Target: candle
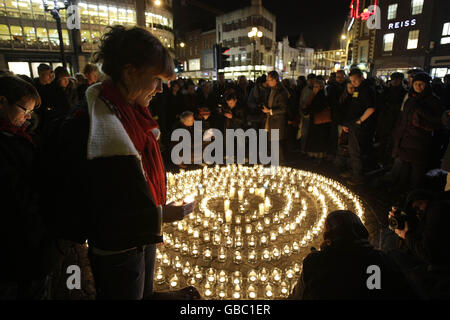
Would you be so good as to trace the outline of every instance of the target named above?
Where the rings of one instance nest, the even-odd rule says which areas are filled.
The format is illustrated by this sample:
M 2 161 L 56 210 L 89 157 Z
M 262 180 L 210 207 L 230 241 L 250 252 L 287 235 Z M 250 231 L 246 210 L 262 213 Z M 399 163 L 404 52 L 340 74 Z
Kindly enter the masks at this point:
M 235 218 L 235 224 L 239 225 L 239 223 L 240 225 L 242 221 L 242 217 L 240 215 L 236 215 Z
M 248 255 L 248 262 L 251 263 L 256 263 L 257 261 L 257 255 L 255 250 L 253 249 L 251 250 L 249 250 Z
M 203 238 L 204 242 L 209 242 L 210 240 L 210 235 L 209 231 L 204 231 L 203 234 Z
M 194 257 L 198 257 L 199 253 L 199 244 L 196 242 L 195 241 L 192 245 L 191 254 Z
M 212 253 L 210 248 L 206 248 L 203 253 L 203 259 L 207 261 L 207 260 L 211 260 L 212 256 Z
M 242 201 L 243 199 L 244 194 L 244 190 L 243 189 L 239 189 L 238 192 L 238 197 L 239 201 Z
M 262 260 L 266 261 L 270 261 L 270 251 L 268 249 L 264 249 L 263 253 L 262 254 Z
M 259 215 L 262 216 L 263 216 L 265 212 L 265 208 L 264 203 L 260 203 L 259 206 Z
M 218 261 L 221 262 L 225 262 L 226 260 L 227 255 L 226 254 L 226 248 L 222 247 L 220 247 L 218 251 Z
M 225 246 L 228 248 L 232 247 L 233 243 L 233 238 L 229 236 L 227 236 L 225 242 Z
M 276 247 L 275 247 L 272 252 L 272 255 L 273 259 L 278 260 L 280 257 L 280 252 L 278 248 Z
M 179 256 L 175 256 L 173 263 L 173 265 L 176 270 L 180 270 L 182 266 Z
M 206 278 L 208 282 L 214 284 L 216 280 L 216 273 L 215 269 L 211 268 L 210 267 L 207 271 L 207 273 Z
M 256 231 L 259 233 L 263 231 L 264 229 L 264 228 L 261 222 L 259 221 L 256 226 Z
M 235 271 L 232 275 L 232 281 L 233 285 L 238 285 L 242 283 L 242 275 L 240 271 Z
M 236 299 L 240 299 L 241 295 L 241 291 L 240 293 L 241 290 L 239 285 L 235 285 L 233 291 L 234 289 L 233 294 L 233 298 Z
M 251 234 L 252 232 L 252 226 L 251 224 L 247 224 L 245 228 L 246 235 L 247 234 Z
M 216 246 L 221 244 L 221 234 L 219 232 L 215 232 L 213 238 L 213 244 L 216 245 Z
M 265 288 L 265 293 L 266 297 L 271 298 L 273 295 L 273 289 L 271 285 L 269 283 Z
M 236 226 L 235 229 L 235 234 L 236 236 L 240 236 L 242 233 L 242 227 L 240 226 Z
M 162 268 L 160 267 L 159 266 L 156 270 L 156 280 L 157 284 L 163 284 L 165 280 L 165 279 Z
M 247 242 L 249 247 L 255 247 L 256 245 L 256 240 L 255 236 L 251 235 L 247 237 Z
M 213 294 L 212 287 L 210 283 L 208 282 L 206 282 L 204 286 L 204 293 L 206 297 L 211 297 Z
M 190 264 L 191 263 L 187 262 L 185 264 L 182 272 L 184 276 L 188 276 L 191 275 L 191 269 Z
M 201 267 L 197 266 L 196 267 L 195 265 L 194 270 L 195 277 L 197 281 L 201 281 L 201 280 L 203 277 L 203 275 Z
M 248 276 L 248 280 L 252 283 L 256 283 L 257 279 L 257 274 L 255 270 L 251 270 L 250 272 L 249 270 Z
M 235 188 L 232 186 L 231 185 L 229 192 L 229 196 L 230 198 L 234 198 L 235 194 Z
M 276 241 L 277 237 L 277 232 L 273 231 L 271 231 L 270 236 L 270 241 Z
M 250 194 L 254 194 L 255 190 L 253 187 L 249 189 Z
M 225 199 L 224 202 L 224 211 L 227 212 L 225 211 L 229 210 L 230 206 L 230 201 L 229 199 Z
M 193 237 L 196 239 L 200 238 L 199 237 L 199 230 L 198 229 L 194 229 L 193 232 Z
M 219 293 L 217 293 L 219 297 L 220 298 L 222 299 L 227 297 L 227 290 L 224 284 L 222 284 L 218 286 L 217 291 Z
M 248 293 L 248 298 L 251 299 L 256 299 L 257 297 L 257 295 L 255 287 L 251 284 L 248 287 L 247 291 Z
M 234 254 L 234 260 L 233 260 L 235 264 L 240 264 L 242 261 L 242 257 L 240 251 L 236 250 Z
M 218 277 L 218 281 L 221 285 L 222 284 L 226 283 L 228 279 L 227 274 L 225 270 L 221 270 L 219 273 Z
M 177 275 L 175 274 L 171 277 L 170 282 L 170 286 L 172 289 L 177 287 L 178 286 L 178 282 L 179 280 Z
M 267 282 L 268 278 L 268 274 L 267 270 L 263 267 L 259 273 L 259 280 L 262 284 L 263 283 Z
M 289 288 L 288 284 L 284 281 L 282 282 L 281 283 L 280 288 L 280 292 L 281 296 L 285 298 L 289 296 Z
M 286 244 L 283 249 L 283 253 L 284 255 L 289 256 L 291 253 L 291 249 L 289 245 L 287 244 Z
M 281 273 L 282 271 L 280 269 L 276 268 L 275 267 L 272 273 L 272 280 L 275 282 L 279 282 L 281 279 Z
M 231 223 L 232 217 L 232 210 L 226 210 L 225 213 L 225 219 L 226 223 Z

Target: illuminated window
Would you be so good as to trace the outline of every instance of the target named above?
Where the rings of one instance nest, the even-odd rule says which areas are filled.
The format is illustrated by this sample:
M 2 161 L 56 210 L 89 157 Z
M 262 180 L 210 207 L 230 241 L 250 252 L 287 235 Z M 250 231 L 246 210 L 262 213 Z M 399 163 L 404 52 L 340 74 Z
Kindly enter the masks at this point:
M 395 19 L 397 15 L 397 11 L 398 5 L 396 2 L 396 4 L 392 4 L 388 6 L 388 12 L 387 19 L 390 20 Z
M 58 31 L 55 29 L 48 29 L 49 39 L 51 44 L 56 47 L 59 46 L 59 40 Z
M 388 33 L 390 34 L 385 34 L 383 38 L 383 47 L 385 52 L 394 50 L 393 49 L 394 35 L 394 33 Z
M 422 14 L 424 0 L 412 0 L 411 3 L 412 15 Z
M 111 7 L 111 5 L 108 9 L 109 15 L 109 24 L 112 25 L 116 24 L 120 21 L 119 20 L 118 14 L 117 7 Z
M 418 47 L 419 31 L 420 30 L 413 30 L 415 31 L 410 31 L 409 34 L 408 40 L 407 49 L 415 49 Z
M 8 17 L 20 17 L 19 8 L 18 10 L 18 5 L 17 1 L 9 0 L 5 0 L 4 3 L 5 3 L 6 11 Z
M 28 44 L 32 44 L 36 43 L 36 32 L 34 28 L 35 27 L 25 27 L 23 28 L 24 32 L 25 40 Z
M 91 38 L 93 43 L 95 44 L 99 42 L 101 35 L 99 31 L 92 31 L 91 34 Z
M 99 5 L 98 10 L 99 19 L 99 23 L 103 25 L 108 25 L 108 7 L 105 5 Z
M 68 30 L 64 29 L 63 31 L 62 29 L 63 42 L 65 46 L 70 46 L 70 40 Z
M 91 42 L 91 35 L 89 30 L 82 30 L 80 34 L 81 36 L 81 42 L 83 43 L 87 43 Z
M 135 11 L 133 10 L 128 9 L 127 12 L 127 23 L 131 25 L 132 25 L 136 24 Z
M 450 42 L 450 21 L 449 23 L 445 23 L 443 27 L 443 31 L 442 34 L 443 38 L 441 38 L 441 44 L 449 44 Z
M 48 33 L 46 28 L 37 28 L 36 33 L 37 37 L 37 41 L 46 44 L 48 44 L 49 40 L 48 37 Z
M 3 41 L 8 41 L 12 38 L 10 38 L 10 34 L 8 26 L 4 24 L 0 24 L 0 40 Z
M 31 76 L 28 62 L 8 62 L 8 69 L 16 74 L 21 74 L 26 75 L 30 77 Z

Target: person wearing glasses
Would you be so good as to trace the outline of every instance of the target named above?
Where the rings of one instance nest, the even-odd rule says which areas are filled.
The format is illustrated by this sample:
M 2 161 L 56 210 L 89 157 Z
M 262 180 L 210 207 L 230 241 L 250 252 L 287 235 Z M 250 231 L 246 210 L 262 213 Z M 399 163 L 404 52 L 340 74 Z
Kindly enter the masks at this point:
M 0 213 L 1 217 L 0 230 L 0 242 L 2 246 L 2 257 L 0 261 L 0 300 L 11 299 L 43 299 L 47 298 L 48 276 L 57 260 L 61 257 L 60 243 L 52 236 L 52 232 L 47 228 L 38 210 L 37 162 L 37 149 L 32 136 L 26 131 L 31 115 L 41 102 L 40 96 L 33 85 L 15 76 L 0 76 L 0 83 Z

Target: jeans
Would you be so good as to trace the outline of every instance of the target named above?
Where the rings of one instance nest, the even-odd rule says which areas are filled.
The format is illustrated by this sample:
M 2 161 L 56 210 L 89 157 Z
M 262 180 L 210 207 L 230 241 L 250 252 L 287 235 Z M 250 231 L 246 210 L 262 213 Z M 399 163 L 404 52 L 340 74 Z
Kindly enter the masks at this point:
M 93 253 L 89 249 L 89 256 L 96 287 L 98 300 L 111 300 L 115 299 L 128 300 L 141 300 L 152 295 L 153 291 L 153 281 L 156 253 L 156 244 L 151 244 L 146 246 L 140 247 L 123 253 L 111 255 L 98 255 Z

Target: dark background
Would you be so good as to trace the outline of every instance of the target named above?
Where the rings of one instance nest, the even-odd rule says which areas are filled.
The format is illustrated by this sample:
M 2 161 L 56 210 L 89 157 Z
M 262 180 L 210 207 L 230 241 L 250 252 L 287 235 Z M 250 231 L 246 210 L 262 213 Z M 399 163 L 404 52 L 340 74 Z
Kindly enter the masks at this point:
M 275 15 L 277 19 L 277 24 L 276 28 L 278 40 L 287 35 L 293 46 L 301 33 L 303 33 L 306 44 L 311 47 L 318 48 L 329 49 L 331 45 L 339 39 L 345 21 L 349 12 L 349 7 L 351 0 L 262 0 L 263 7 Z M 215 29 L 215 13 L 204 8 L 190 4 L 188 0 L 186 5 L 183 5 L 184 0 L 173 0 L 180 5 L 178 24 L 175 18 L 175 27 L 178 32 L 200 28 L 204 31 Z M 225 13 L 251 5 L 251 0 L 195 0 L 199 3 Z

